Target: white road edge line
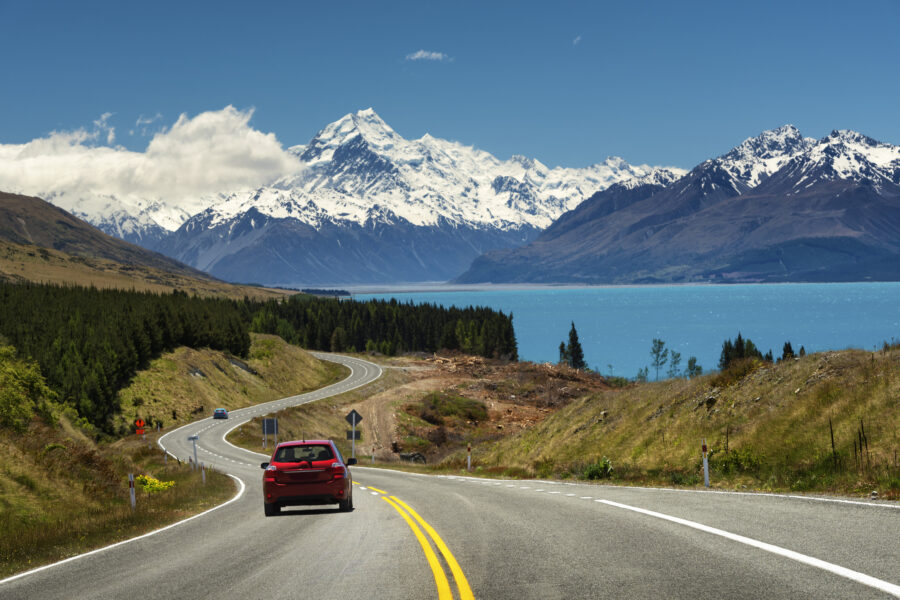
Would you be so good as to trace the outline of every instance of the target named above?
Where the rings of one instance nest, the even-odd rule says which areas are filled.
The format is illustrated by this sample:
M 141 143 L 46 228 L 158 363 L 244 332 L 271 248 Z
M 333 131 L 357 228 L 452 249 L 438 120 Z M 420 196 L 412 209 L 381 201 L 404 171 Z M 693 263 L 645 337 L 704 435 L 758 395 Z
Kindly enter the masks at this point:
M 246 486 L 241 479 L 229 473 L 224 473 L 240 484 L 240 488 L 237 494 L 229 500 L 198 514 L 145 534 L 125 540 L 53 563 L 14 575 L 4 579 L 0 580 L 0 585 L 88 556 L 100 553 L 112 548 L 149 537 L 210 513 L 234 502 L 241 498 L 244 493 Z M 165 448 L 162 442 L 168 436 L 174 434 L 184 428 L 196 425 L 206 419 L 202 419 L 181 426 L 161 436 L 157 441 L 157 445 L 167 454 L 178 460 L 176 456 Z M 249 419 L 236 424 L 223 435 L 223 441 L 240 450 L 263 456 L 269 456 L 236 447 L 224 438 L 231 430 L 249 421 Z M 354 372 L 353 366 L 344 364 L 351 369 L 351 373 L 344 381 L 351 378 Z M 350 389 L 355 389 L 372 382 L 365 382 Z M 379 366 L 377 380 L 383 372 Z M 247 409 L 238 409 L 239 412 Z M 205 431 L 208 427 L 200 431 Z
M 800 500 L 853 505 L 872 508 L 886 508 L 900 510 L 900 503 L 890 504 L 882 502 L 878 502 L 793 494 L 783 494 L 767 492 L 746 492 L 723 490 L 708 490 L 682 489 L 662 487 L 602 485 L 581 483 L 562 482 L 547 480 L 524 479 L 519 482 L 547 485 L 589 486 L 596 489 L 609 489 L 627 491 L 638 490 L 656 492 L 666 492 L 736 496 L 761 497 L 794 500 Z M 423 475 L 431 477 L 440 477 L 452 480 L 465 480 L 480 479 L 486 481 L 498 481 L 494 479 L 452 475 Z M 508 480 L 499 480 L 503 482 Z
M 133 538 L 128 539 L 53 563 L 11 576 L 7 578 L 0 580 L 0 585 L 67 563 L 139 540 L 144 539 L 201 517 L 226 506 L 236 501 L 241 498 L 245 491 L 246 487 L 243 481 L 239 478 L 230 474 L 226 474 L 239 483 L 239 490 L 232 498 L 225 502 L 198 514 L 147 533 Z
M 722 537 L 811 566 L 821 569 L 892 595 L 900 598 L 900 586 L 832 563 L 764 542 L 691 521 L 684 519 L 608 500 L 598 499 L 596 502 L 665 520 Z

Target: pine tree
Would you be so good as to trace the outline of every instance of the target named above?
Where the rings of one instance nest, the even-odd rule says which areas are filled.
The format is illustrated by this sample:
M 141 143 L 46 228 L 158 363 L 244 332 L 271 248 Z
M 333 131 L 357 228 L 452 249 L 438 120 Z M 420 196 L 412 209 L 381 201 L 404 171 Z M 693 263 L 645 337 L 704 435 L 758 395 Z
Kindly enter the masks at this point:
M 575 369 L 584 370 L 587 366 L 584 356 L 584 353 L 578 337 L 574 322 L 572 322 L 569 334 L 569 342 L 566 348 L 570 366 Z
M 794 357 L 794 352 L 791 344 L 789 340 L 784 343 L 783 350 L 781 360 L 787 360 Z
M 565 342 L 560 342 L 559 349 L 559 363 L 569 365 L 570 361 L 566 347 Z
M 703 370 L 701 366 L 697 364 L 697 357 L 691 356 L 688 360 L 686 369 L 686 373 L 689 378 L 693 378 L 701 375 Z

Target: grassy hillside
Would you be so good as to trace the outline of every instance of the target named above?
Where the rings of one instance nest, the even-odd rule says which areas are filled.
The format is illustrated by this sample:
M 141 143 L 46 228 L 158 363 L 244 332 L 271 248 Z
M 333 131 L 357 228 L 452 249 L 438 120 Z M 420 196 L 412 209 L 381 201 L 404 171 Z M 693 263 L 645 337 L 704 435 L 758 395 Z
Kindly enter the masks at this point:
M 169 271 L 141 264 L 126 264 L 103 258 L 80 256 L 49 248 L 27 244 L 19 244 L 0 240 L 0 281 L 47 283 L 166 293 L 177 290 L 193 295 L 204 296 L 218 296 L 239 299 L 245 297 L 261 300 L 284 297 L 292 292 L 244 285 L 230 284 L 210 278 Z
M 354 406 L 383 394 L 390 394 L 398 386 L 409 379 L 401 370 L 386 369 L 382 377 L 367 386 L 317 402 L 313 402 L 265 416 L 278 418 L 279 433 L 278 438 L 280 441 L 298 439 L 333 439 L 342 453 L 349 458 L 351 449 L 351 442 L 345 438 L 349 427 L 345 417 Z M 228 441 L 236 445 L 258 452 L 262 451 L 262 417 L 257 417 L 229 434 Z M 370 420 L 364 420 L 360 428 L 363 439 L 357 443 L 357 456 L 363 455 L 363 448 L 370 448 L 372 443 Z M 269 452 L 273 448 L 270 438 Z
M 820 353 L 774 365 L 758 362 L 744 363 L 725 373 L 698 378 L 637 385 L 623 390 L 596 393 L 568 404 L 534 427 L 477 452 L 477 463 L 493 470 L 504 469 L 542 476 L 605 476 L 601 467 L 605 456 L 613 465 L 613 478 L 622 482 L 702 485 L 700 446 L 704 437 L 709 445 L 713 486 L 746 487 L 769 490 L 809 490 L 866 493 L 877 489 L 882 497 L 900 498 L 900 348 L 875 352 L 851 351 Z M 446 464 L 462 464 L 459 454 Z M 832 454 L 831 432 L 833 428 L 835 450 Z
M 18 244 L 27 244 L 59 250 L 71 255 L 112 260 L 122 264 L 147 266 L 196 278 L 213 279 L 209 275 L 172 259 L 108 235 L 69 213 L 39 198 L 0 192 L 0 240 Z
M 149 368 L 139 373 L 128 386 L 119 392 L 121 406 L 120 425 L 128 428 L 139 415 L 154 428 L 157 423 L 166 428 L 211 415 L 216 407 L 234 409 L 312 390 L 342 379 L 345 375 L 344 369 L 338 365 L 317 360 L 299 347 L 288 344 L 278 337 L 260 334 L 251 334 L 251 348 L 248 360 L 241 360 L 208 349 L 198 350 L 183 347 L 152 361 Z
M 203 296 L 249 297 L 259 299 L 285 296 L 284 291 L 228 284 L 175 260 L 108 235 L 61 209 L 38 198 L 0 192 L 0 281 L 25 281 L 159 292 L 170 292 L 174 289 Z
M 219 503 L 234 493 L 234 485 L 228 477 L 211 471 L 204 486 L 200 474 L 172 460 L 166 465 L 162 452 L 133 436 L 110 445 L 97 445 L 70 421 L 74 412 L 58 404 L 54 394 L 45 384 L 36 365 L 15 357 L 14 348 L 0 345 L 0 577 L 31 568 L 148 531 Z M 136 509 L 132 511 L 129 500 L 128 474 L 149 476 L 172 484 L 166 489 L 155 492 L 139 491 Z

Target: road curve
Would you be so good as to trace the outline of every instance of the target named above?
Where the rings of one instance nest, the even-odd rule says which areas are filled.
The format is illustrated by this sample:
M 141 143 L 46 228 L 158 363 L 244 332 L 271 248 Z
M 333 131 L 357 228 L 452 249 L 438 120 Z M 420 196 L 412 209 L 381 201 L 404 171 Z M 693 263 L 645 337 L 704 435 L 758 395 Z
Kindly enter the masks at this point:
M 0 584 L 0 598 L 120 598 L 138 594 L 143 598 L 451 598 L 517 599 L 529 598 L 900 598 L 900 504 L 768 495 L 619 487 L 548 481 L 514 481 L 452 476 L 430 476 L 354 466 L 354 512 L 345 514 L 329 508 L 299 508 L 270 519 L 263 516 L 259 463 L 265 456 L 231 446 L 223 439 L 227 431 L 256 415 L 334 395 L 372 381 L 380 375 L 380 368 L 365 361 L 338 356 L 318 355 L 350 366 L 352 374 L 343 381 L 318 391 L 236 411 L 228 421 L 203 420 L 171 432 L 159 440 L 171 454 L 185 460 L 191 453 L 188 435 L 199 434 L 198 459 L 243 481 L 247 491 L 232 503 L 165 531 Z

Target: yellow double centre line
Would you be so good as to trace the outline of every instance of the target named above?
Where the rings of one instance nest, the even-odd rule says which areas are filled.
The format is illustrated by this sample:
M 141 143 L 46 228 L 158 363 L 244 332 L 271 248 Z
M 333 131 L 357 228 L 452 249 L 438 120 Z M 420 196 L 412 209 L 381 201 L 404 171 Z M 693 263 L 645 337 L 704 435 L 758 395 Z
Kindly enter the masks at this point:
M 428 563 L 432 570 L 437 588 L 439 600 L 452 600 L 453 597 L 448 579 L 434 550 L 422 530 L 426 532 L 440 552 L 450 569 L 456 584 L 460 600 L 474 600 L 474 596 L 466 578 L 459 564 L 448 547 L 433 527 L 429 524 L 413 509 L 407 504 L 395 496 L 382 495 L 381 498 L 395 509 L 407 523 L 420 543 Z M 384 494 L 388 493 L 368 485 L 368 489 Z

